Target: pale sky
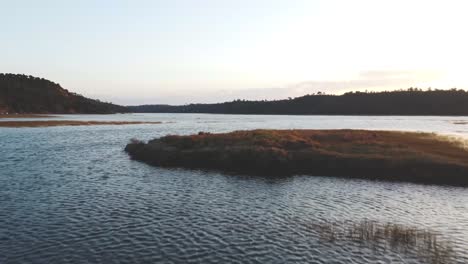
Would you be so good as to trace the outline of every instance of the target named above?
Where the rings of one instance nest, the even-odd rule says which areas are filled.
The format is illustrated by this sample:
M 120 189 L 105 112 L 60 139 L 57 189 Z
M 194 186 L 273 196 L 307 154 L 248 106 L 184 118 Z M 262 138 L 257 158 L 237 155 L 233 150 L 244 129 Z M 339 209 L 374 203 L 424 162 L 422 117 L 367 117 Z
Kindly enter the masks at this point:
M 198 102 L 213 102 L 237 99 L 275 99 L 298 96 L 318 91 L 337 94 L 352 90 L 386 90 L 412 87 L 428 88 L 468 88 L 468 15 L 468 1 L 445 0 L 441 1 L 397 0 L 388 1 L 370 0 L 328 0 L 324 1 L 302 0 L 165 0 L 135 0 L 131 1 L 115 0 L 29 0 L 0 0 L 0 48 L 3 52 L 0 61 L 0 72 L 29 74 L 58 82 L 66 89 L 91 97 L 123 104 L 180 104 Z

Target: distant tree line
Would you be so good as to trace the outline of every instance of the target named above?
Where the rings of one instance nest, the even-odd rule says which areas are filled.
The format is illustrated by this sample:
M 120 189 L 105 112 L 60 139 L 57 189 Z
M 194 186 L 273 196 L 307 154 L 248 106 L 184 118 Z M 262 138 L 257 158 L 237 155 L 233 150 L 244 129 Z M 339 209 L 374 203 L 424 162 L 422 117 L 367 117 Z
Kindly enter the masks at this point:
M 59 84 L 42 78 L 21 74 L 0 73 L 0 113 L 55 113 L 59 114 L 78 113 L 89 114 L 125 112 L 130 111 L 125 107 L 97 100 L 87 98 L 81 95 L 74 93 L 62 88 Z
M 342 95 L 331 95 L 320 92 L 295 98 L 290 98 L 283 100 L 261 101 L 236 100 L 229 102 L 210 104 L 192 104 L 176 106 L 166 105 L 152 105 L 130 106 L 129 109 L 133 112 L 162 113 L 205 113 L 228 114 L 267 114 L 290 115 L 457 115 L 468 115 L 468 91 L 457 89 L 446 90 L 409 88 L 405 90 L 374 92 L 349 92 Z

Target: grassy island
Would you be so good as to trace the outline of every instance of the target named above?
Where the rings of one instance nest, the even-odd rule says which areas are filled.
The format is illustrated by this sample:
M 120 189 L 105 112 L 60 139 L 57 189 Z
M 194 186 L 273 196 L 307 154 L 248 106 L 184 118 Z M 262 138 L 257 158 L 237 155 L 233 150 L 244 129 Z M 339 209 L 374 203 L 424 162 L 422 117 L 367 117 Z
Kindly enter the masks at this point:
M 206 169 L 245 174 L 280 175 L 305 174 L 319 176 L 334 176 L 403 181 L 434 184 L 444 184 L 462 186 L 468 186 L 468 150 L 459 142 L 428 133 L 352 130 L 255 130 L 251 131 L 238 131 L 229 133 L 215 134 L 201 132 L 197 135 L 184 136 L 170 135 L 152 140 L 146 143 L 134 139 L 124 148 L 133 159 L 145 162 L 152 165 L 166 167 L 179 167 L 195 169 Z

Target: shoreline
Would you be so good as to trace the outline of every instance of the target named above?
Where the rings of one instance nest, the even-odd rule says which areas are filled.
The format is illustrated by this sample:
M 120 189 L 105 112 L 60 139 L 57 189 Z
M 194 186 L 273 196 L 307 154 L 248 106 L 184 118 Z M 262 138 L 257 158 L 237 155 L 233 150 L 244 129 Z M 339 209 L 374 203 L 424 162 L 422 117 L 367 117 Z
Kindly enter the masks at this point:
M 56 115 L 42 114 L 0 114 L 0 119 L 5 119 L 22 118 L 54 118 L 58 117 Z
M 105 125 L 125 125 L 148 124 L 160 124 L 163 122 L 153 122 L 131 121 L 85 121 L 63 120 L 47 120 L 43 121 L 0 121 L 0 127 L 16 128 L 37 127 L 41 127 L 64 126 L 84 126 Z

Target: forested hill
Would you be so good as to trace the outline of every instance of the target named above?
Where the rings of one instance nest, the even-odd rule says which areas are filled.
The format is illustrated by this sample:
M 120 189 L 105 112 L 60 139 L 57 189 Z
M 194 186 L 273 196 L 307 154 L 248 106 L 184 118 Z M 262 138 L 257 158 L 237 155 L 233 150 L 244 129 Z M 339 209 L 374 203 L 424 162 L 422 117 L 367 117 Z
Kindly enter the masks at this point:
M 270 114 L 293 115 L 463 115 L 468 116 L 468 91 L 454 89 L 450 90 L 424 90 L 411 88 L 407 90 L 403 90 L 383 92 L 352 92 L 341 95 L 326 95 L 321 93 L 284 100 L 268 101 L 253 101 L 237 100 L 230 102 L 211 104 L 192 104 L 179 106 L 161 105 L 153 105 L 131 106 L 128 108 L 133 112 L 174 113 L 208 113 L 231 114 Z
M 0 74 L 0 113 L 45 113 L 68 114 L 74 113 L 93 114 L 101 114 L 123 112 L 129 111 L 126 107 L 87 98 L 64 89 L 58 84 L 42 78 L 19 74 Z

